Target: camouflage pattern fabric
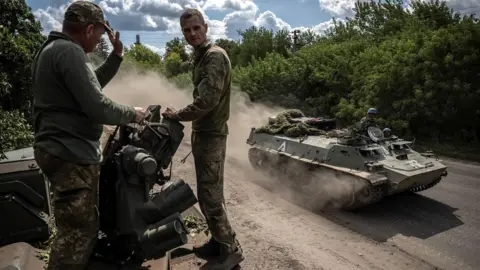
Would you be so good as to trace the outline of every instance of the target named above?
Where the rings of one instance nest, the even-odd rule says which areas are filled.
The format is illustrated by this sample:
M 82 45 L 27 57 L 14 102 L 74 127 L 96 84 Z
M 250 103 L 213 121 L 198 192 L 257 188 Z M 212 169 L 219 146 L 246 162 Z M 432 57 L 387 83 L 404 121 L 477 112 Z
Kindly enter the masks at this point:
M 88 1 L 76 1 L 69 6 L 65 12 L 64 16 L 64 20 L 72 22 L 86 23 L 97 24 L 103 24 L 107 31 L 113 32 L 111 28 L 109 27 L 108 23 L 104 18 L 104 14 L 101 8 L 96 4 L 92 2 Z
M 56 222 L 57 230 L 51 249 L 47 270 L 78 269 L 84 269 L 89 259 L 97 238 L 99 227 L 98 196 L 98 185 L 100 173 L 100 165 L 78 165 L 67 162 L 60 159 L 39 148 L 35 148 L 35 159 L 39 167 L 50 182 L 54 194 L 53 199 L 54 217 Z
M 230 107 L 231 85 L 232 76 L 230 59 L 224 49 L 210 42 L 207 42 L 195 49 L 192 76 L 194 88 L 193 93 L 193 102 L 189 105 L 177 112 L 180 121 L 192 121 L 192 131 L 205 132 L 220 135 L 228 135 L 229 131 L 227 122 L 230 116 Z
M 298 123 L 292 123 L 290 120 L 294 118 L 304 117 L 305 116 L 303 112 L 297 109 L 291 109 L 282 112 L 278 114 L 273 122 L 259 128 L 255 129 L 255 133 L 265 133 L 274 135 L 278 134 L 282 134 L 291 137 L 297 137 L 307 135 L 323 135 L 327 133 L 323 130 L 312 127 L 307 124 L 302 122 Z
M 349 129 L 352 133 L 353 134 L 357 134 L 366 135 L 366 128 L 369 126 L 377 126 L 377 122 L 376 119 L 369 118 L 365 117 L 363 117 L 360 121 L 351 126 Z
M 350 136 L 352 135 L 350 130 L 346 129 L 335 129 L 327 132 L 326 135 L 328 137 L 340 138 Z
M 201 210 L 206 219 L 208 226 L 213 238 L 218 242 L 225 244 L 232 253 L 236 247 L 235 237 L 235 233 L 230 224 L 227 215 L 224 196 L 224 165 L 225 161 L 227 136 L 223 135 L 214 135 L 207 133 L 203 133 L 193 132 L 191 140 L 192 142 L 192 153 L 194 158 L 197 182 L 197 196 Z

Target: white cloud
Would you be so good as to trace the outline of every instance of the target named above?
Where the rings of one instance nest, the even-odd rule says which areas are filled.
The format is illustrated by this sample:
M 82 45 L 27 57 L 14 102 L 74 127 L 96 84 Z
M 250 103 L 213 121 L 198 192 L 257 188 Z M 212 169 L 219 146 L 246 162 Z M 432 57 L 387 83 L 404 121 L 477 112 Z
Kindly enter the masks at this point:
M 35 17 L 39 20 L 44 30 L 44 32 L 48 32 L 52 30 L 57 30 L 57 31 L 61 29 L 61 22 L 63 14 L 58 8 L 49 7 L 46 9 L 39 9 L 34 11 L 33 13 Z
M 480 9 L 480 1 L 478 0 L 445 0 L 448 6 L 455 12 L 462 14 L 479 13 Z M 428 2 L 428 0 L 421 0 L 424 2 Z
M 162 31 L 167 34 L 180 35 L 179 15 L 187 8 L 197 8 L 204 16 L 209 28 L 209 36 L 215 39 L 222 38 L 239 39 L 237 30 L 248 28 L 252 26 L 263 27 L 276 31 L 282 29 L 293 30 L 292 26 L 270 10 L 260 13 L 258 7 L 254 1 L 236 0 L 96 0 L 104 11 L 106 17 L 111 23 L 115 30 L 142 32 L 149 31 Z M 60 30 L 64 12 L 69 3 L 77 0 L 69 0 L 65 5 L 34 10 L 34 14 L 41 23 L 46 33 L 52 30 Z M 320 8 L 327 11 L 336 17 L 352 16 L 355 0 L 319 0 Z M 333 25 L 333 20 L 328 20 L 313 26 L 295 27 L 302 30 L 311 29 L 317 33 L 321 34 L 329 27 Z M 456 9 L 471 7 L 480 0 L 448 0 L 450 6 Z M 227 13 L 222 19 L 212 19 L 205 12 L 212 11 Z M 155 43 L 161 43 L 164 38 L 160 33 Z M 301 2 L 305 0 L 296 0 Z
M 279 18 L 272 12 L 268 11 L 258 14 L 259 9 L 253 1 L 235 0 L 207 0 L 203 1 L 191 0 L 100 0 L 98 3 L 104 11 L 106 17 L 114 28 L 121 30 L 144 31 L 164 31 L 169 34 L 181 34 L 179 23 L 179 17 L 182 11 L 187 8 L 197 8 L 202 12 L 209 27 L 209 34 L 213 39 L 224 38 L 238 38 L 237 30 L 247 28 L 253 26 L 261 27 L 262 26 L 275 31 L 284 28 L 290 30 L 291 26 L 283 20 Z M 45 33 L 55 30 L 60 30 L 64 12 L 68 5 L 77 0 L 71 0 L 67 3 L 56 7 L 49 7 L 45 9 L 38 9 L 33 12 L 42 25 Z M 208 17 L 204 10 L 213 10 L 229 12 L 222 20 L 213 20 Z
M 344 17 L 346 16 L 351 17 L 355 14 L 353 10 L 357 1 L 358 0 L 318 0 L 321 9 L 326 11 L 335 16 Z M 480 0 L 445 0 L 448 6 L 454 10 L 460 13 L 467 13 L 478 12 L 480 8 Z M 405 8 L 411 1 L 409 0 L 404 0 Z M 371 0 L 360 0 L 360 2 L 368 2 Z M 421 0 L 427 2 L 431 0 Z
M 258 7 L 256 5 L 253 1 L 237 0 L 206 0 L 204 5 L 202 6 L 203 10 L 217 10 L 224 11 L 228 9 L 231 9 L 236 11 L 243 10 L 258 11 Z
M 264 27 L 270 30 L 277 31 L 282 29 L 286 29 L 290 31 L 292 29 L 291 25 L 276 16 L 273 12 L 268 10 L 262 13 L 257 16 L 255 11 L 248 10 L 246 11 L 237 11 L 227 14 L 223 20 L 226 29 L 226 33 L 229 38 L 237 39 L 239 37 L 237 30 L 242 30 L 248 28 L 252 26 L 260 27 Z
M 261 26 L 267 28 L 267 29 L 271 29 L 275 32 L 284 29 L 291 30 L 291 26 L 287 23 L 281 19 L 277 17 L 274 13 L 268 10 L 263 13 L 259 15 L 257 19 L 255 21 L 255 25 L 259 27 Z
M 208 22 L 207 20 L 208 28 L 208 33 L 214 40 L 222 38 L 228 38 L 227 33 L 227 29 L 223 21 L 213 20 L 209 20 Z
M 323 35 L 327 29 L 328 29 L 333 26 L 334 26 L 333 19 L 330 19 L 330 20 L 322 22 L 318 24 L 311 27 L 301 26 L 303 27 L 296 27 L 291 30 L 299 30 L 302 32 L 306 32 L 304 31 L 310 30 L 314 32 L 319 35 Z M 343 21 L 341 22 L 345 22 L 345 19 L 342 19 L 338 18 L 336 19 L 337 23 Z
M 333 15 L 338 16 L 351 16 L 354 14 L 353 9 L 357 0 L 319 0 L 319 4 L 321 8 L 322 9 L 328 12 Z M 370 0 L 360 0 L 360 2 L 367 2 Z
M 144 44 L 144 46 L 153 51 L 161 55 L 164 55 L 165 53 L 165 48 L 159 48 L 148 44 Z

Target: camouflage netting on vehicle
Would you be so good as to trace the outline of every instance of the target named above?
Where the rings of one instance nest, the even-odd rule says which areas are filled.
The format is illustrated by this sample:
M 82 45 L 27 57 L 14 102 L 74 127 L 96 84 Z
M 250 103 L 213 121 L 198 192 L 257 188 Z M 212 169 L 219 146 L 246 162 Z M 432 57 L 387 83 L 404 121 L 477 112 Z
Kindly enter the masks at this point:
M 306 123 L 302 122 L 292 122 L 291 119 L 305 117 L 304 113 L 297 109 L 290 109 L 284 111 L 280 113 L 266 125 L 259 128 L 255 129 L 255 133 L 265 133 L 269 134 L 274 135 L 282 134 L 289 137 L 297 137 L 309 135 L 324 135 L 328 137 L 335 137 L 339 138 L 350 134 L 350 133 L 347 129 L 341 130 L 336 129 L 326 132 L 326 131 L 312 126 Z
M 254 130 L 257 133 L 265 133 L 273 135 L 281 134 L 285 135 L 289 137 L 296 137 L 308 135 L 323 135 L 327 133 L 323 130 L 319 129 L 302 122 L 296 123 L 292 123 L 290 119 L 295 118 L 305 117 L 304 113 L 297 109 L 289 109 L 278 114 L 274 120 L 270 123 Z
M 336 129 L 327 132 L 326 136 L 331 137 L 339 138 L 349 136 L 353 135 L 352 134 L 351 130 L 347 129 Z

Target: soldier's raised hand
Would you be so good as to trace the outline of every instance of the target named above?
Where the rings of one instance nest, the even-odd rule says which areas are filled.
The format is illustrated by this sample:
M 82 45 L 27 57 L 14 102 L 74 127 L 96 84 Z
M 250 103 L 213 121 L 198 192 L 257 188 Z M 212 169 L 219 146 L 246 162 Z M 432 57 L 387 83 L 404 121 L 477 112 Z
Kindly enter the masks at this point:
M 113 34 L 113 32 L 108 32 L 108 36 L 113 47 L 113 52 L 117 55 L 121 57 L 123 53 L 123 47 L 124 47 L 122 42 L 120 39 L 120 34 L 117 30 L 114 37 Z

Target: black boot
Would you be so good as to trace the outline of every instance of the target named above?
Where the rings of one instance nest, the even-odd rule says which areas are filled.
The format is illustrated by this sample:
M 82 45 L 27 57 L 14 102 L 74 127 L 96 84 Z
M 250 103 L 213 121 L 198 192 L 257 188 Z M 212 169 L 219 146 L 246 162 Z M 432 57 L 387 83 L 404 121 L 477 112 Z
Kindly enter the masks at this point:
M 218 270 L 227 270 L 236 269 L 237 267 L 245 258 L 241 247 L 237 240 L 235 238 L 234 245 L 230 247 L 224 244 L 218 243 L 220 246 L 220 255 L 215 258 L 210 259 L 205 265 L 201 267 L 201 269 Z
M 217 242 L 212 236 L 208 241 L 201 245 L 193 247 L 193 251 L 197 257 L 201 259 L 208 260 L 220 256 L 221 243 Z

